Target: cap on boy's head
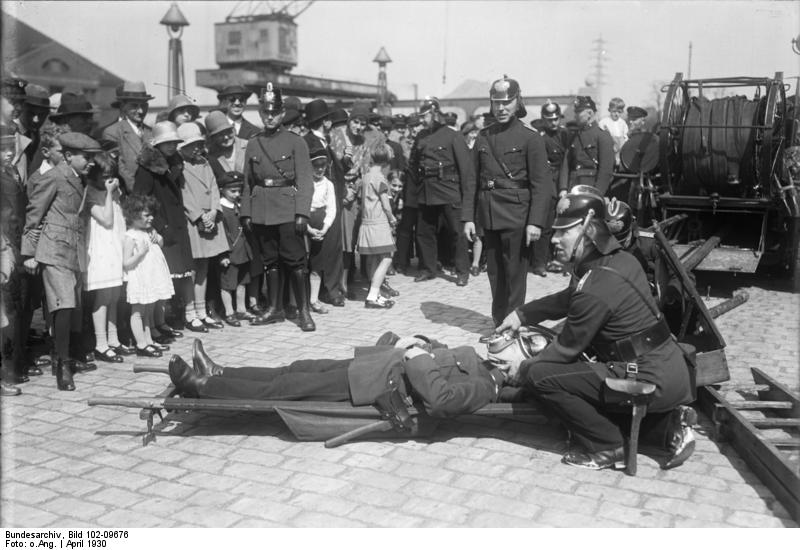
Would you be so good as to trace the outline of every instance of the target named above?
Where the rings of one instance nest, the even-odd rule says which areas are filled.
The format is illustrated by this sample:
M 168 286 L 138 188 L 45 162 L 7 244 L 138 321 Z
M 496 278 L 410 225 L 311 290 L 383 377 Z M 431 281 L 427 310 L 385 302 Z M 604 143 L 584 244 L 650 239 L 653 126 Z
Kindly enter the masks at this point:
M 95 140 L 84 134 L 76 132 L 67 132 L 59 136 L 59 141 L 64 149 L 93 153 L 98 153 L 103 151 L 101 145 Z
M 312 161 L 323 158 L 327 160 L 327 154 L 324 148 L 320 147 L 316 147 L 311 149 L 309 153 L 311 162 Z
M 244 181 L 244 176 L 241 172 L 235 171 L 228 171 L 223 174 L 218 180 L 218 184 L 221 189 L 230 188 L 239 188 L 243 187 Z

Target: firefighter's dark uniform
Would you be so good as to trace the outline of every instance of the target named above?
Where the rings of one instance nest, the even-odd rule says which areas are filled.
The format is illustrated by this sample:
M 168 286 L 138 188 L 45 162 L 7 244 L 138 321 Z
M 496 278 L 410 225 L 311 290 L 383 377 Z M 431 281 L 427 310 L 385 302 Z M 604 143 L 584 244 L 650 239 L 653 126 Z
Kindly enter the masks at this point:
M 643 437 L 663 443 L 670 410 L 692 401 L 691 378 L 683 353 L 671 336 L 664 321 L 656 319 L 654 310 L 657 306 L 651 296 L 645 274 L 636 258 L 623 251 L 615 241 L 611 251 L 604 255 L 594 249 L 576 268 L 572 284 L 562 291 L 526 304 L 516 311 L 524 324 L 535 324 L 547 319 L 566 318 L 566 323 L 557 338 L 530 363 L 527 379 L 528 387 L 555 411 L 573 435 L 573 440 L 590 453 L 618 448 L 623 445 L 623 435 L 613 412 L 604 400 L 603 382 L 606 377 L 626 378 L 626 362 L 636 363 L 638 370 L 637 379 L 657 386 L 642 428 Z M 580 353 L 593 348 L 599 362 L 592 363 L 580 360 Z
M 547 225 L 548 214 L 555 196 L 555 188 L 548 167 L 544 142 L 540 135 L 515 118 L 505 124 L 494 124 L 480 132 L 472 149 L 476 177 L 470 180 L 465 190 L 462 218 L 463 222 L 474 222 L 483 229 L 488 273 L 492 294 L 492 316 L 497 326 L 509 313 L 525 302 L 529 248 L 525 242 L 526 226 L 533 225 L 543 228 Z
M 559 190 L 568 190 L 577 185 L 589 185 L 598 189 L 604 196 L 607 192 L 613 178 L 614 161 L 613 140 L 608 132 L 593 122 L 587 126 L 576 131 L 573 136 L 564 159 L 564 166 L 560 174 Z
M 434 121 L 434 127 L 419 132 L 412 149 L 409 161 L 409 175 L 416 182 L 418 211 L 417 224 L 417 239 L 421 273 L 435 274 L 437 270 L 438 253 L 437 248 L 437 228 L 441 218 L 455 246 L 454 260 L 457 274 L 461 278 L 468 278 L 469 262 L 466 238 L 461 230 L 462 204 L 465 186 L 474 178 L 470 153 L 462 134 Z
M 564 158 L 569 145 L 569 133 L 562 125 L 553 129 L 547 128 L 540 131 L 539 135 L 543 138 L 547 157 L 547 162 L 554 185 L 558 186 L 560 182 L 560 173 Z M 549 210 L 547 219 L 540 239 L 534 243 L 532 263 L 534 270 L 544 270 L 550 257 L 550 250 L 551 246 L 550 239 L 552 232 L 551 227 L 555 210 L 554 200 Z M 559 192 L 563 189 L 558 188 Z

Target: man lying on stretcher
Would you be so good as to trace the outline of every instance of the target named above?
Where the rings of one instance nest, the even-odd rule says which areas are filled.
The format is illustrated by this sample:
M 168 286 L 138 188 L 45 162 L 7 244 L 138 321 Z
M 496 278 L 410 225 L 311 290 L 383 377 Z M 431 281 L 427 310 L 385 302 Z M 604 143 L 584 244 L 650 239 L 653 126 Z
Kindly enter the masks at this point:
M 250 367 L 231 368 L 218 365 L 206 355 L 199 340 L 195 340 L 193 351 L 193 368 L 175 354 L 169 364 L 170 378 L 181 395 L 188 397 L 227 399 L 268 400 L 351 401 L 354 406 L 374 404 L 380 396 L 396 388 L 404 398 L 412 397 L 421 404 L 430 416 L 441 417 L 472 413 L 490 403 L 498 401 L 503 387 L 517 385 L 521 377 L 520 366 L 523 361 L 537 354 L 547 345 L 547 339 L 537 332 L 522 332 L 517 336 L 499 335 L 487 341 L 488 360 L 481 358 L 471 346 L 449 349 L 443 345 L 417 336 L 401 338 L 390 331 L 378 339 L 375 346 L 354 348 L 354 358 L 300 360 L 278 368 Z

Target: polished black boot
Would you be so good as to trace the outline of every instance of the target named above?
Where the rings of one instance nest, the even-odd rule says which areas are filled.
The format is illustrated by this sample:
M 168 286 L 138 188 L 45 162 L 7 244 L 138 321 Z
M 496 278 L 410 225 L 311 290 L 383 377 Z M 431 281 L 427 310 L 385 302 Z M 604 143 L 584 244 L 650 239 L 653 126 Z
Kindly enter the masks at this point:
M 195 339 L 193 343 L 192 353 L 193 365 L 194 369 L 199 375 L 207 377 L 212 376 L 221 376 L 223 372 L 224 368 L 212 360 L 206 353 L 201 340 Z
M 208 378 L 200 375 L 191 367 L 178 355 L 173 355 L 169 363 L 168 369 L 170 378 L 176 389 L 182 396 L 193 398 L 200 397 L 203 388 Z
M 308 289 L 307 272 L 302 268 L 297 268 L 291 272 L 291 278 L 292 282 L 298 309 L 298 323 L 302 331 L 311 332 L 316 330 L 315 324 L 311 316 Z
M 269 268 L 266 272 L 266 276 L 268 287 L 269 306 L 264 314 L 251 321 L 251 325 L 265 325 L 284 321 L 286 317 L 283 308 L 281 276 L 279 268 L 276 266 Z
M 70 367 L 70 361 L 59 358 L 56 363 L 55 370 L 56 368 L 55 376 L 56 374 L 57 385 L 58 389 L 64 391 L 74 391 L 75 388 L 72 371 Z

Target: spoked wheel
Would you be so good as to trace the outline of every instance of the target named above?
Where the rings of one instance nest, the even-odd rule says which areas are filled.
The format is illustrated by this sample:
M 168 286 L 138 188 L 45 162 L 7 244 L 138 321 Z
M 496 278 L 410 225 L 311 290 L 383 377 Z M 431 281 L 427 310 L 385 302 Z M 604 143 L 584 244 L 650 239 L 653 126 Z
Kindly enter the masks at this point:
M 680 145 L 683 134 L 683 125 L 686 115 L 689 99 L 687 85 L 682 82 L 682 74 L 678 72 L 672 82 L 668 85 L 659 130 L 660 164 L 660 170 L 668 189 L 672 190 L 673 185 L 680 178 Z

